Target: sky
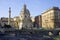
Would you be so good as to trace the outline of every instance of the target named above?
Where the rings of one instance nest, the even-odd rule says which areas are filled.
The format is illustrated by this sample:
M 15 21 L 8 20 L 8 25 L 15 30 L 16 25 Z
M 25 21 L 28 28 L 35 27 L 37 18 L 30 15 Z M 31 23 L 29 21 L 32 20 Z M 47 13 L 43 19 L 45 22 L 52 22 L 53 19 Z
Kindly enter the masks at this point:
M 0 18 L 3 17 L 8 17 L 8 11 L 10 6 L 11 8 L 11 17 L 19 16 L 21 10 L 24 4 L 26 4 L 27 8 L 28 9 L 29 9 L 31 16 L 36 16 L 41 15 L 41 13 L 45 10 L 46 10 L 51 7 L 55 6 L 60 8 L 60 0 L 0 0 Z

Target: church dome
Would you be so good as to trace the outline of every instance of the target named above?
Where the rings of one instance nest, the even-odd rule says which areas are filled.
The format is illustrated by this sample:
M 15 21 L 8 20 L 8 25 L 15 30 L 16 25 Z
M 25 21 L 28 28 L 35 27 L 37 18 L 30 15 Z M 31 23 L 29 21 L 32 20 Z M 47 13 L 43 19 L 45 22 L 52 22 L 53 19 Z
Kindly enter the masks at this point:
M 30 13 L 28 9 L 27 10 L 25 3 L 20 13 L 19 20 L 20 18 L 19 29 L 22 28 L 31 28 L 32 26 L 32 22 L 30 17 Z
M 28 9 L 27 9 L 25 4 L 24 4 L 20 13 L 20 15 L 22 15 L 26 14 L 30 15 L 30 13 Z

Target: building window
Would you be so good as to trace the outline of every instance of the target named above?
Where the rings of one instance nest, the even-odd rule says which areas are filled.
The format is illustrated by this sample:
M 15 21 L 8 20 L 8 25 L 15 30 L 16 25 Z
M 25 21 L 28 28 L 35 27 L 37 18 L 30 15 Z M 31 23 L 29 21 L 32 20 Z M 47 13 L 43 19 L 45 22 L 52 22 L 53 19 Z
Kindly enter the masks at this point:
M 26 18 L 26 15 L 25 16 Z
M 21 15 L 20 17 L 22 17 Z

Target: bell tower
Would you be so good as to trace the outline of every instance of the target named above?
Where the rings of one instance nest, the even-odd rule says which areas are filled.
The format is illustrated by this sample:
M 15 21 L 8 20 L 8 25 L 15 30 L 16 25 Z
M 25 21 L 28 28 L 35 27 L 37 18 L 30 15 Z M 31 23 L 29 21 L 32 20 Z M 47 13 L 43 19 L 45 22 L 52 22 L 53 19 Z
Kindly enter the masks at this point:
M 10 25 L 11 19 L 11 7 L 9 7 L 9 14 L 8 21 L 8 25 Z

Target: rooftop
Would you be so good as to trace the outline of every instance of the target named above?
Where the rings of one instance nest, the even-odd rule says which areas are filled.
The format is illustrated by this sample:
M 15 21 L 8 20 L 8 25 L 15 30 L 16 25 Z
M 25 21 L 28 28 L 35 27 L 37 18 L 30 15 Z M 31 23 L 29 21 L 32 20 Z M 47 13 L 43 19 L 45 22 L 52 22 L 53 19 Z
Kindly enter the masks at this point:
M 60 10 L 59 7 L 51 7 L 49 8 L 43 12 L 41 13 L 43 14 L 51 10 Z

